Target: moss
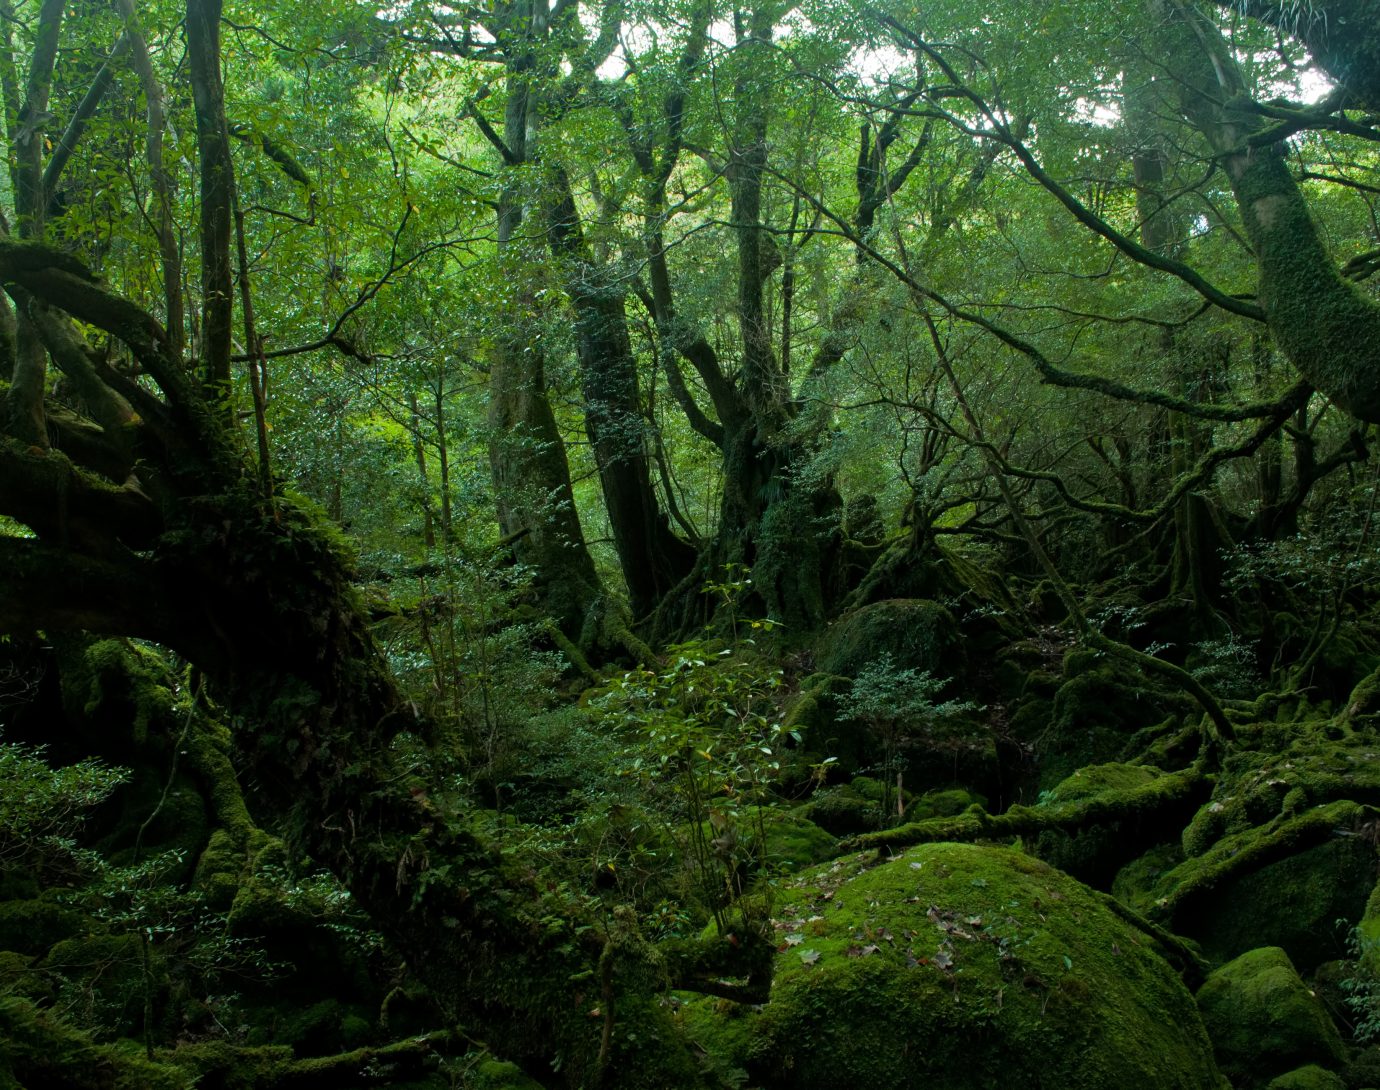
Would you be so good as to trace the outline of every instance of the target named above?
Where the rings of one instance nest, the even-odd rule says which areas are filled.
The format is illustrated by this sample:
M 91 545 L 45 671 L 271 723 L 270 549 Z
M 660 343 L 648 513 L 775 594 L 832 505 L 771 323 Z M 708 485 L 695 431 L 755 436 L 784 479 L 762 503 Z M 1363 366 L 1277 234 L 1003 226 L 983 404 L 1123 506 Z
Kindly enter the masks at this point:
M 816 673 L 803 680 L 798 694 L 786 709 L 783 718 L 783 728 L 799 735 L 804 749 L 820 758 L 833 757 L 845 771 L 856 771 L 866 760 L 866 743 L 858 724 L 839 719 L 839 702 L 852 685 L 848 678 L 825 673 Z
M 243 848 L 235 843 L 231 834 L 223 829 L 217 829 L 212 834 L 197 863 L 193 876 L 193 887 L 204 895 L 208 908 L 218 912 L 229 909 L 241 885 L 248 861 Z
M 877 829 L 882 823 L 882 811 L 877 803 L 859 794 L 847 784 L 817 792 L 810 801 L 795 812 L 808 819 L 834 836 L 847 836 Z
M 1262 1085 L 1275 1075 L 1311 1062 L 1338 1068 L 1346 1059 L 1341 1040 L 1319 1000 L 1306 988 L 1284 950 L 1274 946 L 1251 950 L 1213 972 L 1197 994 L 1197 1002 L 1222 1069 L 1240 1090 Z
M 25 999 L 0 997 L 0 1064 L 7 1063 L 14 1085 L 29 1087 L 61 1087 L 65 1090 L 188 1090 L 189 1080 L 185 1071 L 167 1064 L 149 1062 L 138 1050 L 93 1042 L 89 1036 L 59 1020 L 52 1012 L 41 1010 Z
M 974 806 L 985 808 L 988 802 L 984 796 L 963 788 L 954 788 L 940 791 L 929 792 L 908 802 L 907 811 L 907 819 L 914 821 L 928 820 L 932 818 L 956 816 Z
M 1075 830 L 1051 829 L 1039 833 L 1034 852 L 1045 860 L 1085 882 L 1104 889 L 1110 888 L 1121 867 L 1163 837 L 1165 827 L 1179 827 L 1193 814 L 1206 789 L 1175 794 L 1162 790 L 1175 783 L 1175 777 L 1153 766 L 1123 763 L 1111 763 L 1080 768 L 1045 794 L 1041 800 L 1041 807 L 1055 810 L 1091 800 L 1146 797 L 1161 804 L 1151 807 L 1128 807 L 1125 816 Z
M 956 620 L 945 607 L 934 601 L 919 599 L 891 599 L 866 606 L 846 614 L 832 625 L 822 638 L 817 657 L 820 669 L 832 674 L 853 677 L 865 666 L 889 654 L 896 667 L 924 670 L 937 677 L 952 677 L 962 672 L 964 664 Z
M 468 1072 L 465 1085 L 471 1090 L 542 1090 L 541 1084 L 532 1079 L 515 1064 L 490 1057 L 480 1061 Z
M 790 872 L 829 859 L 838 853 L 838 840 L 812 821 L 795 814 L 774 811 L 765 818 L 765 853 L 768 866 Z
M 152 960 L 146 975 L 145 952 L 137 935 L 127 933 L 114 935 L 89 935 L 65 940 L 54 945 L 42 963 L 43 970 L 64 980 L 61 993 L 69 1007 L 83 1012 L 86 1021 L 112 1027 L 119 1035 L 135 1036 L 143 1033 L 146 999 L 161 1007 L 166 996 L 166 980 L 156 955 L 150 954 Z
M 1054 696 L 1046 732 L 1033 740 L 1039 765 L 1039 786 L 1049 790 L 1085 766 L 1127 759 L 1137 733 L 1161 721 L 1170 707 L 1179 701 L 1147 686 L 1143 681 L 1126 679 L 1125 671 L 1107 663 L 1104 657 L 1095 669 L 1081 668 L 1062 684 Z M 1069 657 L 1081 664 L 1087 652 L 1071 652 Z
M 727 1026 L 752 1077 L 767 1087 L 921 1086 L 958 1090 L 998 1085 L 1101 1089 L 1128 1081 L 1146 1089 L 1219 1087 L 1208 1041 L 1188 992 L 1146 934 L 1114 915 L 1096 895 L 1042 862 L 1011 849 L 934 843 L 878 865 L 858 855 L 809 871 L 780 891 L 776 927 L 781 946 L 771 1000 L 744 1034 L 741 1022 Z M 712 1037 L 714 1022 L 703 1018 L 696 1032 Z
M 1275 1078 L 1267 1085 L 1266 1090 L 1347 1090 L 1346 1084 L 1340 1076 L 1317 1065 L 1309 1065 L 1286 1073 Z
M 1161 877 L 1183 861 L 1182 849 L 1178 843 L 1166 843 L 1152 848 L 1123 867 L 1114 878 L 1111 891 L 1116 899 L 1139 913 L 1146 914 L 1155 901 L 1152 891 Z
M 44 900 L 13 900 L 0 903 L 0 949 L 35 955 L 45 953 L 53 944 L 72 937 L 85 929 L 87 921 L 81 914 L 71 909 Z

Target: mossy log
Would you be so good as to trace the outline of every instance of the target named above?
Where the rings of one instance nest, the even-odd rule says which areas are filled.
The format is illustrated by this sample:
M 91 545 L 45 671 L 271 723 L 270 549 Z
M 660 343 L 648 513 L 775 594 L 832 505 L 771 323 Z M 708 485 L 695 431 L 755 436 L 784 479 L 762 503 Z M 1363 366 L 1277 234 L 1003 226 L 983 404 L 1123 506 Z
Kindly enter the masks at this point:
M 1168 808 L 1182 805 L 1200 795 L 1205 799 L 1211 783 L 1200 764 L 1160 776 L 1146 783 L 1123 790 L 1108 791 L 1054 806 L 1014 806 L 1000 815 L 991 814 L 975 805 L 959 815 L 914 822 L 893 829 L 864 834 L 847 842 L 843 847 L 889 849 L 924 843 L 994 840 L 1018 836 L 1028 836 L 1051 830 L 1072 831 L 1094 825 L 1133 819 L 1143 820 Z

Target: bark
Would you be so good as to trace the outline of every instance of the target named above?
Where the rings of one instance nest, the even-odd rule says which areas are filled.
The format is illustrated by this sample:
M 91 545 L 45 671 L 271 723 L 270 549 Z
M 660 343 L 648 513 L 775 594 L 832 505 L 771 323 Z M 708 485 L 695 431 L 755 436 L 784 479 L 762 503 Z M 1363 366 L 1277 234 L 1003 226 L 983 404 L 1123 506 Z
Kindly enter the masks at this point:
M 1199 11 L 1182 0 L 1152 0 L 1152 9 L 1158 17 L 1161 53 L 1175 64 L 1180 108 L 1206 139 L 1229 180 L 1259 266 L 1258 299 L 1278 348 L 1305 379 L 1358 420 L 1380 424 L 1380 307 L 1344 278 L 1329 254 L 1304 197 L 1288 167 L 1284 147 L 1277 142 L 1254 148 L 1249 141 L 1266 123 L 1250 106 L 1241 74 L 1219 29 Z
M 594 641 L 604 594 L 585 542 L 575 505 L 564 444 L 548 397 L 543 340 L 532 316 L 540 312 L 528 269 L 533 243 L 522 234 L 531 201 L 529 172 L 535 157 L 542 107 L 538 97 L 538 45 L 546 34 L 546 0 L 530 0 L 507 10 L 517 44 L 508 60 L 507 96 L 502 136 L 483 125 L 486 136 L 499 148 L 507 175 L 498 206 L 497 240 L 505 281 L 510 289 L 500 315 L 501 330 L 491 362 L 488 416 L 490 457 L 500 534 L 511 546 L 516 561 L 534 572 L 539 607 L 555 619 L 564 635 L 585 649 Z
M 233 308 L 233 275 L 231 259 L 232 210 L 234 205 L 233 168 L 224 108 L 224 89 L 221 77 L 219 39 L 222 0 L 188 0 L 186 25 L 200 169 L 201 201 L 200 225 L 202 313 L 200 355 L 202 381 L 229 415 Z
M 625 287 L 595 263 L 584 236 L 567 174 L 558 167 L 551 170 L 552 198 L 548 215 L 548 231 L 552 252 L 561 263 L 565 288 L 573 311 L 584 402 L 585 427 L 595 453 L 605 506 L 634 616 L 644 617 L 689 573 L 695 561 L 695 549 L 676 537 L 658 503 L 652 482 L 647 431 L 649 426 L 642 413 L 637 370 L 624 305 Z

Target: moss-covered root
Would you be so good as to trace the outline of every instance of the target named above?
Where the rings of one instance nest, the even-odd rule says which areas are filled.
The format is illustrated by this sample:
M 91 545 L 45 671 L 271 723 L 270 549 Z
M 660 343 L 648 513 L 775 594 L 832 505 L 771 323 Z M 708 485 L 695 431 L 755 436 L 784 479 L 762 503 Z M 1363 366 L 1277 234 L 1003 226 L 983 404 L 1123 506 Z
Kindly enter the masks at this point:
M 445 1031 L 381 1046 L 361 1048 L 337 1055 L 294 1059 L 290 1049 L 280 1046 L 239 1048 L 220 1042 L 185 1046 L 170 1054 L 169 1060 L 182 1069 L 184 1082 L 189 1076 L 197 1086 L 223 1086 L 238 1090 L 334 1090 L 339 1087 L 401 1084 L 425 1078 L 437 1068 L 440 1053 L 444 1052 L 453 1035 Z
M 1171 921 L 1189 905 L 1219 889 L 1228 882 L 1332 839 L 1341 830 L 1353 829 L 1361 823 L 1380 816 L 1380 810 L 1343 799 L 1307 811 L 1300 815 L 1280 820 L 1272 829 L 1248 831 L 1223 838 L 1203 855 L 1189 859 L 1161 878 L 1160 887 L 1166 890 L 1153 904 L 1150 914 L 1158 920 Z
M 1047 830 L 1072 831 L 1098 824 L 1150 817 L 1167 808 L 1179 806 L 1208 789 L 1208 781 L 1202 768 L 1198 764 L 1183 771 L 1161 775 L 1125 790 L 1110 790 L 1055 806 L 1015 806 L 997 816 L 975 806 L 954 817 L 931 819 L 862 835 L 843 846 L 854 848 L 895 848 L 924 843 L 980 841 L 1034 835 Z

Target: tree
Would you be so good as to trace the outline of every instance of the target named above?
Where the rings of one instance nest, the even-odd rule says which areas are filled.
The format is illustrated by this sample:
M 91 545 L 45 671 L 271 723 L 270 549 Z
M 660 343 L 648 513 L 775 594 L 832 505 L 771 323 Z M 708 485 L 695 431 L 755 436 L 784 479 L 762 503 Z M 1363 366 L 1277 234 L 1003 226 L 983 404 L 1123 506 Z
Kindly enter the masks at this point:
M 27 529 L 0 536 L 0 631 L 83 630 L 152 639 L 198 665 L 215 695 L 236 714 L 238 746 L 262 816 L 287 831 L 295 847 L 339 875 L 446 1007 L 512 1057 L 543 1061 L 558 1053 L 570 1084 L 688 1084 L 694 1069 L 652 996 L 671 982 L 750 969 L 753 994 L 761 994 L 760 971 L 769 953 L 752 941 L 702 957 L 689 947 L 678 960 L 657 954 L 631 931 L 604 932 L 582 924 L 580 907 L 507 862 L 456 814 L 432 804 L 409 756 L 425 743 L 425 726 L 400 696 L 373 642 L 345 550 L 321 520 L 270 488 L 250 460 L 226 402 L 231 343 L 230 219 L 234 190 L 220 77 L 219 0 L 188 0 L 185 23 L 201 153 L 201 238 L 200 376 L 190 374 L 166 328 L 148 312 L 110 289 L 69 253 L 36 241 L 0 242 L 0 277 L 96 420 L 78 421 L 51 396 L 37 401 L 46 428 L 83 437 L 61 450 L 30 441 L 26 416 L 0 436 L 0 509 Z M 85 328 L 111 339 L 99 348 L 85 338 Z M 589 1018 L 592 1003 L 604 1004 L 604 1018 Z M 640 1053 L 636 1066 L 620 1062 L 632 1050 Z

